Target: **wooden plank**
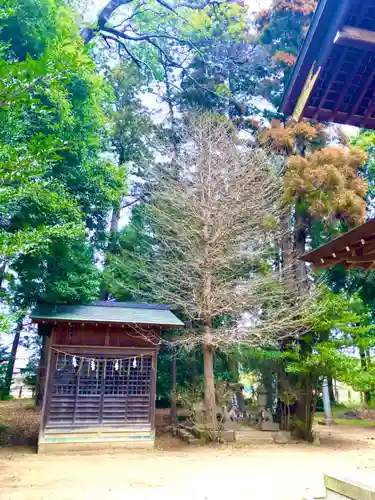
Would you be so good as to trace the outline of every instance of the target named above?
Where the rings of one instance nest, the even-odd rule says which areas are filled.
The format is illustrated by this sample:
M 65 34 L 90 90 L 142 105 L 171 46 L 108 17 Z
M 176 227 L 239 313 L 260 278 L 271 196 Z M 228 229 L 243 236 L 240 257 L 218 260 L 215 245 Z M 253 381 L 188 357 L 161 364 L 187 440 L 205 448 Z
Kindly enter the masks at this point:
M 43 436 L 47 421 L 48 417 L 49 405 L 50 407 L 51 392 L 52 384 L 51 386 L 52 379 L 51 375 L 52 365 L 52 358 L 54 358 L 53 351 L 52 353 L 51 347 L 53 336 L 53 329 L 52 331 L 48 349 L 47 364 L 46 377 L 44 389 L 43 399 L 41 417 L 39 433 L 39 437 Z
M 149 404 L 150 410 L 150 415 L 151 427 L 154 431 L 155 427 L 155 413 L 156 391 L 156 383 L 157 379 L 156 375 L 157 371 L 157 353 L 153 353 L 152 357 L 151 378 L 151 391 Z
M 354 48 L 361 51 L 375 51 L 375 32 L 372 31 L 351 26 L 344 26 L 340 31 L 335 43 L 342 46 Z
M 102 375 L 104 364 L 101 360 L 99 380 L 95 379 L 91 372 L 87 375 L 87 367 L 78 375 L 70 362 L 65 365 L 61 360 L 63 353 L 57 357 L 54 353 L 53 374 L 52 378 L 55 391 L 52 395 L 49 410 L 49 420 L 47 424 L 48 429 L 67 428 L 75 429 L 92 427 L 104 424 L 108 427 L 121 425 L 125 426 L 127 422 L 143 424 L 149 423 L 151 418 L 150 397 L 149 393 L 155 376 L 153 366 L 155 362 L 150 355 L 150 351 L 146 352 L 142 350 L 140 354 L 144 354 L 143 364 L 138 363 L 136 367 L 131 366 L 130 376 L 128 376 L 128 365 L 122 375 L 116 373 L 107 368 L 106 378 Z M 100 348 L 94 348 L 89 351 L 94 356 L 104 356 L 108 359 L 117 359 L 117 351 L 105 351 Z M 72 348 L 71 354 L 81 355 L 79 350 L 71 346 L 64 346 L 63 351 Z M 55 372 L 56 368 L 56 360 L 58 360 L 60 373 Z M 85 391 L 94 391 L 94 394 L 84 394 Z M 68 390 L 73 392 L 69 394 L 63 394 Z M 125 351 L 120 349 L 121 355 Z M 148 391 L 143 394 L 138 392 Z M 135 354 L 134 349 L 131 354 Z M 107 390 L 111 394 L 106 394 Z
M 116 355 L 120 354 L 123 355 L 129 354 L 130 355 L 146 353 L 149 354 L 158 350 L 158 346 L 150 347 L 134 347 L 126 346 L 122 347 L 116 346 L 99 346 L 75 345 L 57 344 L 53 344 L 53 348 L 60 349 L 70 354 L 76 354 L 77 356 L 86 354 L 96 356 L 102 355 L 106 357 L 112 357 L 116 360 Z

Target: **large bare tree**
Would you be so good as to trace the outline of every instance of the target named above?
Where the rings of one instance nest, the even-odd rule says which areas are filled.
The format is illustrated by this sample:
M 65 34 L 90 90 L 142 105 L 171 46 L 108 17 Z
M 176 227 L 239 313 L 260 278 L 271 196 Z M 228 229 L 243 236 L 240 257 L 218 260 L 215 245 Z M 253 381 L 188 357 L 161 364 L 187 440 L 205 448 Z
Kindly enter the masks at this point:
M 204 354 L 204 387 L 207 424 L 216 428 L 214 370 L 214 350 L 230 348 L 236 345 L 259 346 L 274 344 L 287 337 L 297 336 L 304 330 L 306 306 L 305 299 L 294 295 L 290 286 L 284 286 L 282 277 L 274 264 L 275 241 L 281 237 L 278 228 L 282 193 L 276 158 L 268 152 L 239 140 L 236 130 L 226 118 L 211 114 L 192 115 L 184 129 L 179 156 L 173 163 L 159 167 L 147 210 L 150 248 L 146 255 L 121 255 L 117 264 L 136 269 L 141 283 L 147 282 L 150 288 L 152 299 L 176 304 L 195 328 L 188 328 L 177 342 L 188 348 L 202 346 Z

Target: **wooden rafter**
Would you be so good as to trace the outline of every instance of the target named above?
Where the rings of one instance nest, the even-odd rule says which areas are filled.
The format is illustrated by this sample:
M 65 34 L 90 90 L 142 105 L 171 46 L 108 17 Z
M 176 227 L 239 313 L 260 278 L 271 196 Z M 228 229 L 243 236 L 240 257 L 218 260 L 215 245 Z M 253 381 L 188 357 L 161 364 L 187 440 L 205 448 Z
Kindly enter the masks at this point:
M 366 125 L 368 120 L 372 115 L 375 110 L 375 89 L 374 92 L 372 94 L 372 102 L 368 109 L 364 115 L 363 119 L 361 123 L 364 127 Z
M 363 29 L 356 27 L 349 26 L 345 26 L 339 33 L 335 43 L 342 46 L 355 48 L 361 50 L 371 50 L 375 51 L 375 32 L 373 31 Z
M 290 83 L 285 92 L 281 109 L 284 113 L 293 115 L 311 66 L 314 62 L 322 68 L 308 100 L 301 113 L 301 117 L 323 121 L 328 121 L 375 129 L 375 90 L 373 91 L 375 71 L 375 21 L 374 0 L 320 0 L 318 7 L 291 78 Z
M 351 113 L 346 117 L 345 122 L 348 122 L 355 115 L 363 100 L 363 99 L 368 91 L 369 87 L 375 76 L 375 66 L 374 68 L 370 74 L 367 78 L 362 90 L 353 109 Z
M 354 66 L 352 71 L 348 74 L 348 78 L 346 82 L 345 83 L 344 88 L 340 95 L 339 99 L 337 100 L 336 104 L 332 113 L 332 118 L 334 121 L 336 117 L 346 96 L 347 96 L 349 90 L 353 82 L 357 75 L 357 71 L 366 55 L 366 53 L 362 53 L 364 54 L 359 54 L 359 56 Z
M 320 109 L 324 103 L 331 89 L 332 84 L 333 84 L 337 74 L 337 71 L 341 66 L 346 56 L 347 52 L 346 50 L 343 50 L 339 58 L 337 58 L 336 62 L 333 67 L 331 76 L 321 97 L 318 104 L 317 103 L 316 109 L 312 117 L 313 119 L 317 119 L 319 112 Z
M 333 267 L 337 265 L 343 266 L 347 268 L 356 267 L 360 267 L 365 269 L 372 269 L 375 264 L 375 218 L 366 223 L 311 252 L 301 257 L 301 260 L 312 263 L 315 269 L 324 269 Z

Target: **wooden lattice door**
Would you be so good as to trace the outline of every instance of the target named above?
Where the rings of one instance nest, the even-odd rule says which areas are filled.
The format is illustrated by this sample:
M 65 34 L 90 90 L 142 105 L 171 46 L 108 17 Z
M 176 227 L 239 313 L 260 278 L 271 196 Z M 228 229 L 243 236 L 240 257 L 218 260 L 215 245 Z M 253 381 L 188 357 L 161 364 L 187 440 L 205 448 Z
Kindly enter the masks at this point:
M 91 359 L 75 358 L 55 353 L 52 366 L 51 394 L 47 414 L 46 428 L 75 428 L 97 426 L 119 427 L 126 425 L 130 426 L 149 425 L 151 421 L 151 402 L 152 372 L 152 355 L 145 355 L 138 359 L 132 358 L 120 361 L 116 367 L 116 359 L 95 356 L 94 364 Z

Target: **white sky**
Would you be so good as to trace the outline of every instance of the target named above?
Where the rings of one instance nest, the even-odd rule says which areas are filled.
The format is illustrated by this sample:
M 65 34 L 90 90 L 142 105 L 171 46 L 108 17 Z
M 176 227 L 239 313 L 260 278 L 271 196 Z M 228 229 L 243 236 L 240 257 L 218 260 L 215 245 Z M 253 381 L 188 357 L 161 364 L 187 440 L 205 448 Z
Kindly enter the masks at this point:
M 249 9 L 254 9 L 254 11 L 267 9 L 270 5 L 271 4 L 271 0 L 245 0 L 245 4 L 249 6 L 251 8 Z

